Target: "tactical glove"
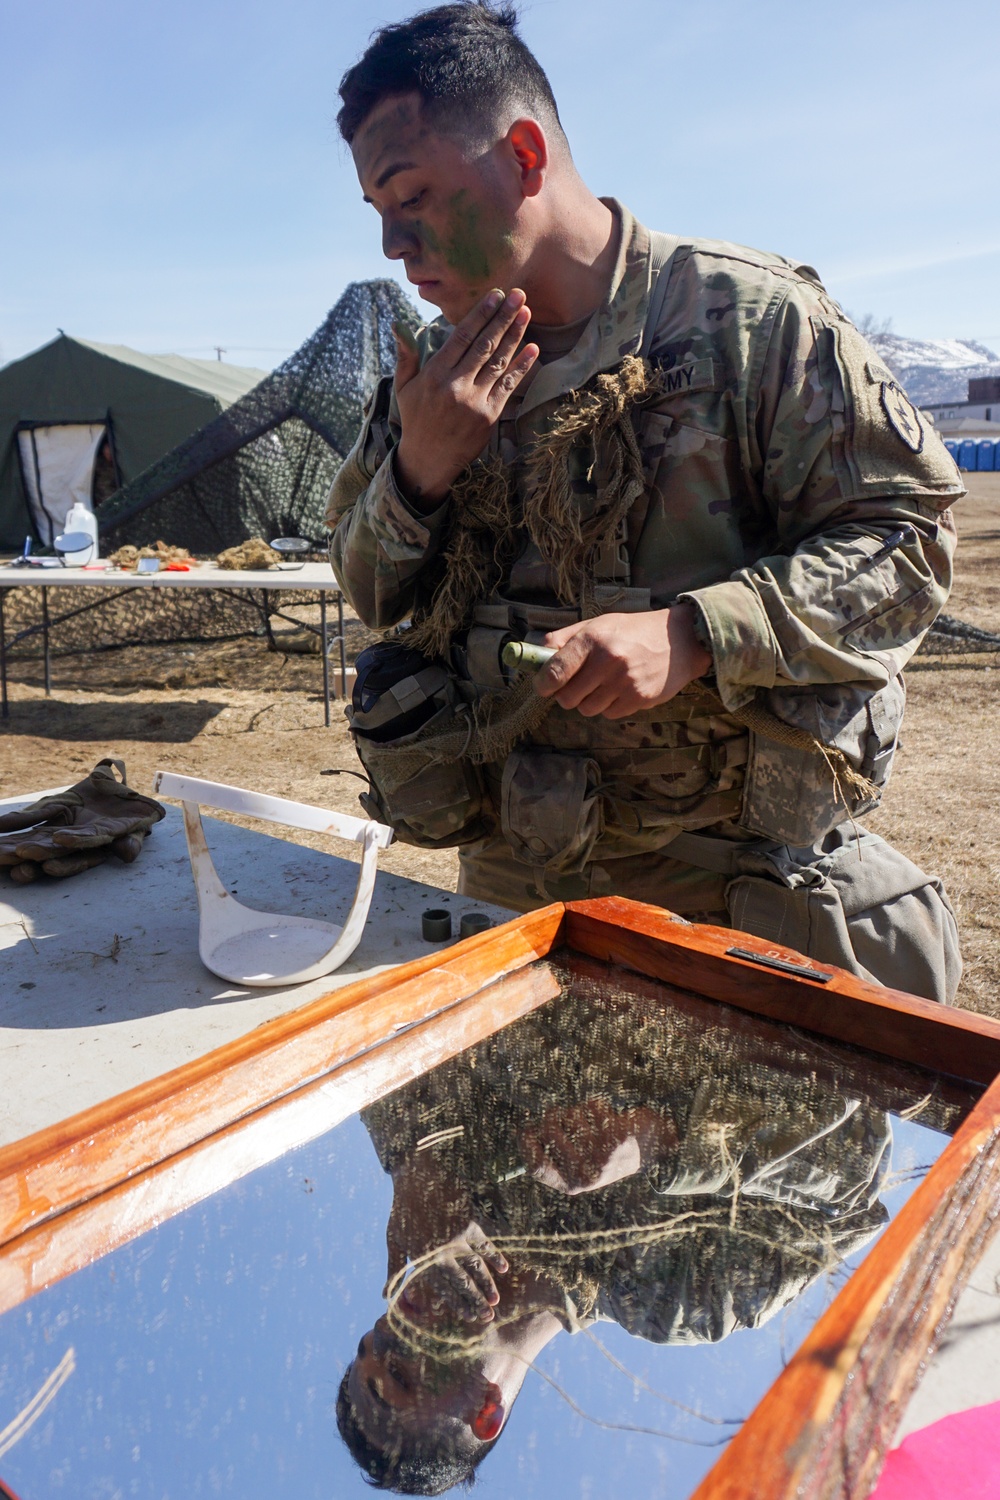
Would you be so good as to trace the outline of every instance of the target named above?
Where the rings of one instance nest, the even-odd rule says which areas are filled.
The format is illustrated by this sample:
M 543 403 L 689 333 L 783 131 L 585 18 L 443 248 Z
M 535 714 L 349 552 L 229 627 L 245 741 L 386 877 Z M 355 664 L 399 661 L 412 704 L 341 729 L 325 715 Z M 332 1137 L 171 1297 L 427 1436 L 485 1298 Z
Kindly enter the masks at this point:
M 112 854 L 129 864 L 136 858 L 152 825 L 166 815 L 161 804 L 127 787 L 124 762 L 105 757 L 87 778 L 65 791 L 46 797 L 23 809 L 0 816 L 0 865 L 9 866 L 13 880 L 23 885 L 35 879 L 39 868 L 50 876 L 65 877 L 99 864 Z M 122 780 L 116 779 L 113 768 L 117 767 Z

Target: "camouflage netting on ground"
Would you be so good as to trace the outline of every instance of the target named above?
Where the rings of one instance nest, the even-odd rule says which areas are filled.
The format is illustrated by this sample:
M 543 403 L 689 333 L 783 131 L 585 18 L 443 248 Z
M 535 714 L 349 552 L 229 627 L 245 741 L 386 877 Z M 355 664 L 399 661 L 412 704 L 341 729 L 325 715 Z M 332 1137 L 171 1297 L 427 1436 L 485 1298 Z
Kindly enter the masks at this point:
M 936 620 L 921 645 L 921 652 L 930 655 L 943 655 L 1000 652 L 1000 635 L 989 632 L 943 613 Z
M 294 606 L 319 602 L 317 591 L 238 589 L 239 573 L 233 573 L 233 589 L 148 589 L 125 586 L 119 593 L 107 587 L 52 589 L 48 592 L 50 650 L 53 657 L 82 655 L 140 645 L 222 641 L 267 634 L 269 618 Z M 4 617 L 9 663 L 40 658 L 43 654 L 43 604 L 39 587 L 14 588 L 7 590 Z
M 359 431 L 364 403 L 379 377 L 395 368 L 395 348 L 391 325 L 399 319 L 416 326 L 417 314 L 395 281 L 351 283 L 323 324 L 302 347 L 256 387 L 105 502 L 99 513 L 102 552 L 106 555 L 125 543 L 140 545 L 159 540 L 189 548 L 197 557 L 212 556 L 251 537 L 300 536 L 322 544 L 324 504 L 330 483 Z
M 160 589 L 155 592 L 130 587 L 113 594 L 107 587 L 49 591 L 51 653 L 55 656 L 70 656 L 146 644 L 221 641 L 268 634 L 267 620 L 276 614 L 299 613 L 298 607 L 319 602 L 316 591 L 240 589 L 238 573 L 234 573 L 232 589 Z M 7 590 L 4 615 L 9 662 L 42 657 L 42 592 L 35 586 Z M 918 654 L 931 656 L 1000 653 L 1000 636 L 943 614 L 925 638 Z M 354 622 L 349 624 L 348 657 L 377 637 Z M 15 638 L 28 629 L 31 633 L 19 641 Z M 71 611 L 70 619 L 60 620 L 62 613 Z M 329 631 L 334 634 L 333 614 Z

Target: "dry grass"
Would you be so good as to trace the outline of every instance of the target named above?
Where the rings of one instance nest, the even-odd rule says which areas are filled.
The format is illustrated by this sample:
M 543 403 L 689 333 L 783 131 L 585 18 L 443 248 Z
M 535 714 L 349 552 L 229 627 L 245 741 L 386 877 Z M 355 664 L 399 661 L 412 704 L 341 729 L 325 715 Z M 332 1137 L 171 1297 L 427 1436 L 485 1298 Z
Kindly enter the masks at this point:
M 331 730 L 323 728 L 320 665 L 316 657 L 269 654 L 263 641 L 251 640 L 209 646 L 145 647 L 55 662 L 53 697 L 44 699 L 38 663 L 18 667 L 11 689 L 12 713 L 0 743 L 0 783 L 6 796 L 78 778 L 104 753 L 122 754 L 134 785 L 147 790 L 153 770 L 161 766 L 357 812 L 357 783 L 349 776 L 323 777 L 326 768 L 354 769 L 357 762 L 338 709 Z M 910 697 L 903 741 L 884 806 L 869 823 L 921 865 L 943 876 L 958 911 L 967 963 L 959 1003 L 1000 1017 L 1000 759 L 995 750 L 1000 702 L 1000 659 L 989 654 L 964 657 L 918 657 L 907 675 Z M 972 475 L 970 497 L 956 511 L 962 541 L 949 613 L 1000 634 L 1000 475 Z M 397 844 L 381 858 L 388 869 L 453 890 L 458 866 L 453 852 L 418 851 Z M 303 843 L 324 846 L 319 836 L 288 832 Z M 358 645 L 365 636 L 358 625 L 353 632 Z
M 907 673 L 908 705 L 901 745 L 883 807 L 867 823 L 926 869 L 942 875 L 959 917 L 966 966 L 958 1002 L 973 1010 L 1000 1017 L 1000 756 L 997 751 L 1000 716 L 1000 655 L 972 654 L 966 656 L 916 657 Z M 960 538 L 954 587 L 947 613 L 1000 635 L 1000 474 L 968 475 L 970 496 L 955 509 Z

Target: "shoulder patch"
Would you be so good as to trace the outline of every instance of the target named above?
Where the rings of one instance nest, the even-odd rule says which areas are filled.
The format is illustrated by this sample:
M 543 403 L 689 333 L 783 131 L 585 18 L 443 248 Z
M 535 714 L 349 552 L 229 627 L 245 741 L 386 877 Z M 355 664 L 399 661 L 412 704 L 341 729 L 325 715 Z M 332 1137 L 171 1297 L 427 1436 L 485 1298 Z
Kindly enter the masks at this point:
M 947 505 L 964 493 L 958 473 L 933 426 L 926 422 L 876 352 L 849 321 L 841 321 L 817 331 L 817 353 L 824 385 L 832 388 L 831 402 L 834 416 L 833 457 L 845 495 L 882 493 L 923 495 L 936 506 Z M 831 352 L 834 356 L 833 370 L 825 363 Z
M 890 424 L 897 435 L 914 453 L 921 453 L 924 442 L 924 428 L 918 412 L 904 392 L 895 381 L 887 380 L 881 383 L 881 403 Z

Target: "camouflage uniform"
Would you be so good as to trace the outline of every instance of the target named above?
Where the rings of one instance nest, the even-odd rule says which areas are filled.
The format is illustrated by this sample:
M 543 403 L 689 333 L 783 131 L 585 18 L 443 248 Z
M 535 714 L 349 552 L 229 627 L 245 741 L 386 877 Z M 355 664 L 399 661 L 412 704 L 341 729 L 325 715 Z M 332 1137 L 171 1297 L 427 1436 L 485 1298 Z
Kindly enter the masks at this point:
M 608 994 L 606 976 L 571 980 L 557 999 L 361 1112 L 382 1167 L 389 1175 L 419 1154 L 435 1216 L 436 1244 L 443 1244 L 473 1218 L 517 1266 L 532 1265 L 564 1293 L 572 1327 L 595 1318 L 617 1321 L 630 1333 L 659 1343 L 718 1341 L 737 1327 L 756 1327 L 880 1231 L 889 1216 L 879 1197 L 891 1160 L 891 1124 L 859 1068 L 852 1079 L 841 1055 L 817 1068 L 816 1048 L 770 1032 L 730 1026 L 712 1005 L 688 998 L 666 1004 L 640 987 Z M 568 1140 L 601 1132 L 590 1109 L 596 1103 L 622 1118 L 644 1109 L 673 1122 L 677 1143 L 661 1147 L 637 1174 L 570 1197 L 524 1172 L 524 1136 L 550 1120 Z M 404 1202 L 394 1209 L 392 1240 L 412 1259 L 437 1246 L 413 1237 L 412 1208 Z M 426 1200 L 419 1205 L 420 1229 L 427 1223 Z
M 736 840 L 769 830 L 746 816 L 748 733 L 734 714 L 767 690 L 807 708 L 820 740 L 835 741 L 844 694 L 859 710 L 884 688 L 902 698 L 897 678 L 948 595 L 955 531 L 948 507 L 964 493 L 955 464 L 809 267 L 732 244 L 701 240 L 677 244 L 653 330 L 646 327 L 653 281 L 650 234 L 620 204 L 607 200 L 623 225 L 619 252 L 608 296 L 568 355 L 536 369 L 523 399 L 512 398 L 484 456 L 498 455 L 516 484 L 527 450 L 571 393 L 638 350 L 661 375 L 662 391 L 634 415 L 648 488 L 594 568 L 596 611 L 662 609 L 680 599 L 696 604 L 701 637 L 712 653 L 715 675 L 655 709 L 615 722 L 554 708 L 526 748 L 577 752 L 593 769 L 592 786 L 570 792 L 592 828 L 572 859 L 540 866 L 509 828 L 461 850 L 462 890 L 522 910 L 549 900 L 621 893 L 684 912 L 723 912 L 726 879 L 664 852 L 679 830 L 696 830 Z M 346 594 L 367 625 L 386 629 L 426 604 L 439 577 L 449 533 L 450 501 L 424 517 L 409 504 L 396 485 L 391 449 L 401 430 L 391 388 L 386 382 L 374 395 L 360 439 L 333 484 L 328 511 L 332 564 Z M 498 595 L 511 617 L 551 595 L 551 573 L 528 539 Z M 601 455 L 582 452 L 573 485 L 584 508 L 600 485 Z M 783 772 L 761 757 L 754 792 L 781 798 Z M 510 764 L 485 768 L 498 825 L 510 770 Z M 540 821 L 560 802 L 559 779 L 539 783 L 533 812 Z M 423 359 L 440 346 L 450 330 L 440 319 L 420 335 Z M 531 804 L 531 766 L 523 800 Z

